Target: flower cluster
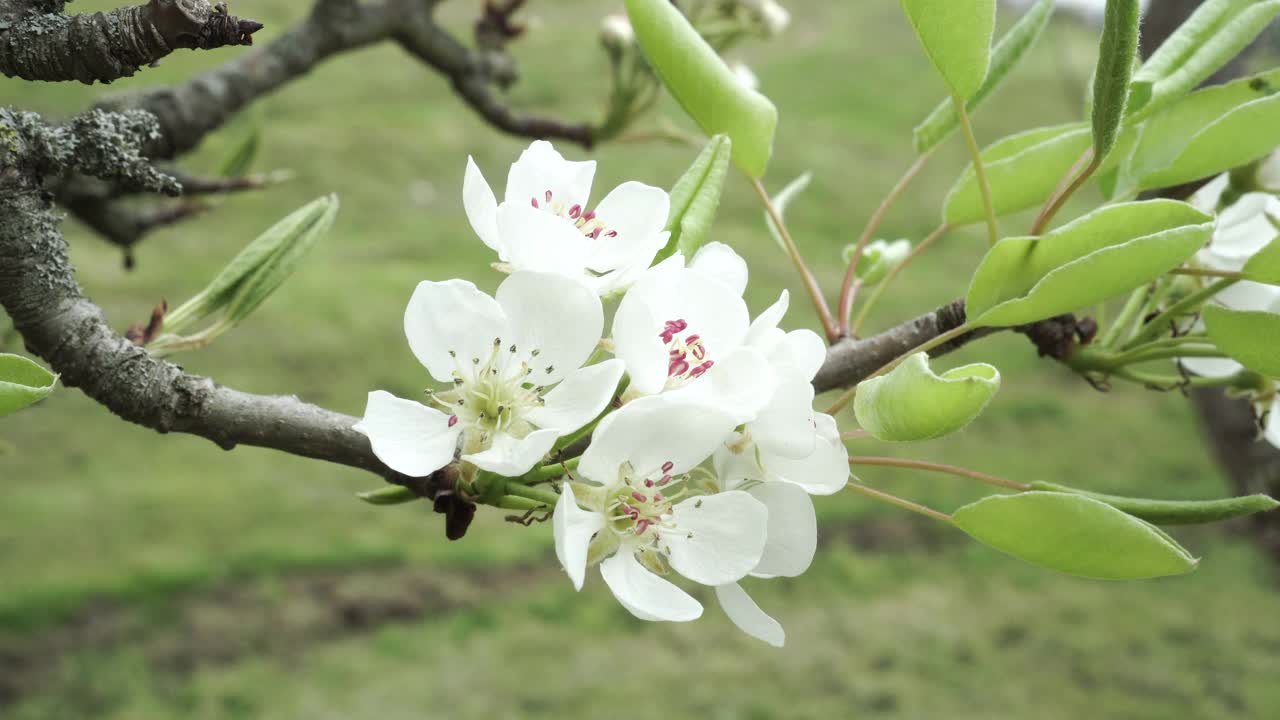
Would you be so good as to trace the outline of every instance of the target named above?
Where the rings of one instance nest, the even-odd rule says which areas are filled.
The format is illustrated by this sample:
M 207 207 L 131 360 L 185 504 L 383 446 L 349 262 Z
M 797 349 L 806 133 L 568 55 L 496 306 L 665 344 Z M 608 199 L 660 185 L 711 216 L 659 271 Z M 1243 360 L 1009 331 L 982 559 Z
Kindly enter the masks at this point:
M 467 281 L 422 282 L 410 298 L 403 325 L 411 349 L 440 387 L 428 392 L 426 404 L 374 391 L 357 429 L 369 437 L 374 453 L 392 469 L 410 476 L 426 476 L 456 461 L 463 488 L 483 488 L 492 476 L 528 484 L 559 483 L 553 519 L 556 555 L 578 590 L 594 565 L 619 602 L 641 620 L 689 621 L 701 615 L 702 605 L 668 577 L 710 586 L 727 615 L 748 634 L 781 646 L 784 632 L 739 586 L 743 577 L 797 576 L 809 567 L 816 545 L 816 520 L 810 494 L 831 494 L 846 486 L 849 457 L 832 417 L 814 412 L 812 380 L 826 355 L 824 342 L 810 330 L 784 331 L 778 326 L 788 308 L 788 293 L 752 320 L 743 296 L 747 283 L 747 265 L 729 246 L 711 242 L 689 259 L 677 253 L 654 265 L 667 240 L 668 194 L 638 182 L 623 183 L 595 205 L 589 202 L 595 163 L 566 161 L 549 143 L 538 141 L 511 166 L 501 204 L 473 161 L 467 161 L 463 203 L 475 233 L 499 255 L 496 267 L 509 273 L 492 298 Z M 606 334 L 604 304 L 621 296 Z M 580 457 L 572 457 L 573 440 L 591 437 Z
M 1263 167 L 1257 178 L 1261 190 L 1233 194 L 1229 174 L 1222 174 L 1201 188 L 1191 199 L 1192 204 L 1203 211 L 1217 213 L 1215 232 L 1210 243 L 1196 254 L 1196 263 L 1214 271 L 1239 272 L 1252 257 L 1280 237 L 1280 198 L 1273 193 L 1280 188 L 1275 175 L 1280 163 L 1280 154 L 1275 154 Z M 1240 280 L 1217 293 L 1210 302 L 1235 310 L 1280 313 L 1280 286 Z M 1263 419 L 1263 437 L 1273 445 L 1280 448 L 1280 384 L 1255 396 L 1256 411 Z M 1240 372 L 1244 367 L 1230 358 L 1189 357 L 1179 360 L 1183 367 L 1196 374 L 1207 377 L 1227 377 Z M 1190 330 L 1202 331 L 1205 325 L 1198 319 Z

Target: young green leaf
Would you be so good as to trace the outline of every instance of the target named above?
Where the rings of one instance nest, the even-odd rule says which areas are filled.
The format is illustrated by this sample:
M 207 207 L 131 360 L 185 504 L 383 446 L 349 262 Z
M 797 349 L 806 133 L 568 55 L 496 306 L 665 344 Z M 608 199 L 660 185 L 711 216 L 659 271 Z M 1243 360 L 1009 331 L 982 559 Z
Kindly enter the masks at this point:
M 777 119 L 777 109 L 766 97 L 742 84 L 722 59 L 669 0 L 626 0 L 625 4 L 639 44 L 647 60 L 672 95 L 692 118 L 709 134 L 725 133 L 732 139 L 732 159 L 746 174 L 757 178 L 763 175 L 769 162 Z
M 1113 148 L 1123 117 L 1138 47 L 1140 4 L 1138 0 L 1107 0 L 1098 59 L 1093 84 L 1093 99 L 1091 113 L 1093 143 L 1095 162 L 1101 162 Z
M 901 0 L 902 6 L 926 53 L 954 96 L 967 100 L 979 90 L 987 74 L 990 58 L 996 6 L 995 0 Z
M 1194 135 L 1182 147 L 1175 159 L 1165 169 L 1142 176 L 1139 188 L 1168 187 L 1210 176 L 1231 168 L 1246 164 L 1267 154 L 1280 144 L 1280 95 L 1272 95 L 1242 105 L 1223 116 Z
M 1135 191 L 1153 187 L 1149 179 L 1174 164 L 1197 136 L 1246 104 L 1273 96 L 1280 87 L 1280 69 L 1199 90 L 1175 101 L 1140 124 L 1129 126 L 1123 135 L 1133 138 L 1133 146 L 1128 153 L 1114 152 L 1113 157 L 1122 155 L 1115 192 Z M 1230 155 L 1254 157 L 1264 154 L 1279 142 L 1273 128 L 1261 127 L 1234 137 L 1228 133 L 1212 133 L 1227 147 L 1236 148 Z M 1222 170 L 1233 166 L 1222 165 Z
M 380 506 L 401 504 L 416 501 L 423 498 L 408 488 L 401 486 L 388 486 L 373 490 L 356 493 L 359 499 L 367 503 Z
M 1209 336 L 1220 350 L 1249 369 L 1272 378 L 1280 379 L 1280 314 L 1260 311 L 1248 311 L 1234 310 L 1216 305 L 1207 305 L 1203 308 L 1202 315 Z
M 1128 109 L 1134 121 L 1144 118 L 1190 91 L 1237 55 L 1263 30 L 1280 10 L 1280 0 L 1209 0 L 1201 5 L 1152 55 L 1134 76 L 1133 96 Z
M 987 253 L 974 275 L 965 302 L 970 324 L 986 326 L 1009 326 L 1025 324 L 1086 307 L 1141 286 L 1181 264 L 1208 241 L 1213 231 L 1213 218 L 1186 204 L 1167 199 L 1109 205 L 1041 236 L 1003 239 Z
M 1101 501 L 1080 495 L 1054 492 L 1027 492 L 1014 495 L 991 496 L 960 508 L 953 515 L 954 524 L 972 537 L 998 550 L 1035 565 L 1082 577 L 1122 580 L 1143 579 L 1187 573 L 1194 569 L 1198 561 L 1164 532 Z
M 720 134 L 712 137 L 689 168 L 674 185 L 670 194 L 671 204 L 667 227 L 671 235 L 668 245 L 659 253 L 658 260 L 668 257 L 678 250 L 688 258 L 704 243 L 709 233 L 718 206 L 731 152 L 731 142 L 727 135 Z
M 48 396 L 53 390 L 57 377 L 41 366 L 27 358 L 17 355 L 0 353 L 0 418 L 32 404 Z
M 1007 137 L 988 147 L 982 155 L 996 216 L 1003 215 L 1043 204 L 1090 143 L 1089 129 L 1081 123 L 1039 128 Z M 953 185 L 944 202 L 943 217 L 949 225 L 956 226 L 981 222 L 985 216 L 980 187 L 971 163 Z
M 1267 284 L 1280 285 L 1280 238 L 1273 241 L 1253 255 L 1245 264 L 1242 271 L 1246 279 Z
M 1161 525 L 1200 524 L 1221 521 L 1267 511 L 1280 507 L 1280 502 L 1266 495 L 1260 494 L 1206 501 L 1176 501 L 1136 498 L 1096 493 L 1047 482 L 1034 482 L 1030 486 L 1035 490 L 1076 494 L 1106 503 L 1117 509 L 1151 523 Z
M 999 388 L 1000 376 L 996 367 L 982 363 L 964 365 L 937 375 L 929 367 L 927 354 L 920 352 L 909 357 L 887 374 L 871 378 L 859 384 L 854 401 L 855 413 L 860 426 L 877 439 L 884 441 L 917 441 L 937 438 L 960 430 L 981 414 Z
M 966 112 L 973 113 L 1010 73 L 1027 51 L 1035 45 L 1051 18 L 1055 4 L 1055 0 L 1038 0 L 996 44 L 991 53 L 989 70 L 982 84 L 965 102 Z M 916 152 L 923 154 L 937 146 L 959 127 L 959 119 L 953 102 L 948 98 L 941 101 L 927 117 L 912 131 Z
M 328 195 L 303 206 L 266 231 L 260 239 L 277 249 L 238 286 L 226 306 L 226 317 L 232 324 L 243 320 L 280 286 L 296 269 L 317 239 L 327 232 L 332 225 L 338 209 L 337 195 Z
M 794 179 L 775 195 L 771 198 L 771 202 L 781 219 L 785 222 L 785 212 L 790 203 L 802 192 L 807 188 L 812 179 L 812 172 L 806 172 Z M 780 230 L 776 225 L 768 211 L 764 211 L 764 221 L 771 235 L 781 250 L 786 253 L 787 247 Z
M 248 173 L 257 155 L 260 145 L 260 130 L 256 122 L 244 136 L 228 156 L 224 160 L 219 170 L 220 175 L 227 178 L 242 177 Z

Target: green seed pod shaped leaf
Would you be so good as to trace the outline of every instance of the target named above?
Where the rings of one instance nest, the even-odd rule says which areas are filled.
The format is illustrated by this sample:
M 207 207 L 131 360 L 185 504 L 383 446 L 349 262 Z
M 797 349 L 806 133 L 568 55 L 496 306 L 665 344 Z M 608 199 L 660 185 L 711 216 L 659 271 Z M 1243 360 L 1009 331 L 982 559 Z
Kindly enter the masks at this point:
M 996 5 L 995 0 L 901 0 L 901 4 L 927 55 L 953 94 L 963 99 L 971 97 L 978 91 L 987 75 L 991 52 L 991 43 L 994 30 Z
M 884 441 L 917 441 L 937 438 L 962 429 L 981 413 L 999 388 L 1000 376 L 996 367 L 981 363 L 962 366 L 937 375 L 929 368 L 927 354 L 915 353 L 887 374 L 871 378 L 859 384 L 854 402 L 855 413 L 860 426 L 874 437 Z
M 724 133 L 732 139 L 732 159 L 746 174 L 757 178 L 763 175 L 769 162 L 777 120 L 777 109 L 765 96 L 743 85 L 728 66 L 669 0 L 626 0 L 626 7 L 639 44 L 647 60 L 672 95 L 707 134 Z
M 1206 305 L 1203 310 L 1203 318 L 1208 334 L 1220 350 L 1249 369 L 1272 378 L 1280 379 L 1280 314 L 1258 311 L 1247 311 L 1233 310 L 1217 305 Z
M 1155 200 L 1109 205 L 1039 237 L 1004 238 L 989 251 L 974 275 L 965 302 L 970 324 L 981 326 L 1010 326 L 1028 323 L 1080 309 L 1141 286 L 1181 264 L 1208 241 L 1213 229 L 1213 218 L 1185 203 L 1169 200 Z
M 0 417 L 29 406 L 48 396 L 53 390 L 57 377 L 41 366 L 27 358 L 11 354 L 0 354 Z
M 1054 492 L 1027 492 L 1014 495 L 991 496 L 961 508 L 953 514 L 954 524 L 972 537 L 989 546 L 1032 564 L 1082 577 L 1122 580 L 1150 578 L 1187 573 L 1194 569 L 1198 561 L 1160 529 L 1098 500 L 1079 495 Z

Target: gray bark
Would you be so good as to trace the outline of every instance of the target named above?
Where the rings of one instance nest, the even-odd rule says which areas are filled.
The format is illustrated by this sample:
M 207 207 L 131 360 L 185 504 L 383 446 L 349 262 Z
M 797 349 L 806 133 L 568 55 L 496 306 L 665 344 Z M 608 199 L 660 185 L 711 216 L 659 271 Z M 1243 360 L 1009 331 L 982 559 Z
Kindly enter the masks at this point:
M 0 72 L 7 76 L 42 81 L 108 82 L 127 76 L 180 48 L 210 49 L 230 45 L 252 44 L 251 34 L 262 27 L 260 23 L 239 19 L 217 10 L 205 0 L 150 0 L 145 4 L 101 12 L 67 15 L 62 13 L 62 3 L 48 0 L 4 0 L 0 5 Z

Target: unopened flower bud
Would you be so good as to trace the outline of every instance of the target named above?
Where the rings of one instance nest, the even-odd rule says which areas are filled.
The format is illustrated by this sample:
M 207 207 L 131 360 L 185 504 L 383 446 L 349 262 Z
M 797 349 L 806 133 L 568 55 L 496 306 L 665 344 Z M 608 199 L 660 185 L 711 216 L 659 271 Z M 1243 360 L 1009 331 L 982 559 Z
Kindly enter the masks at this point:
M 760 23 L 766 36 L 771 37 L 778 35 L 788 27 L 790 22 L 790 12 L 774 0 L 745 0 L 744 4 L 756 17 Z
M 603 18 L 601 25 L 601 41 L 608 50 L 621 51 L 632 46 L 635 42 L 635 33 L 626 15 L 612 14 Z
M 911 251 L 911 241 L 904 239 L 894 241 L 876 240 L 868 244 L 864 249 L 862 259 L 855 274 L 866 285 L 873 285 L 882 281 L 890 272 L 904 261 Z M 850 245 L 844 250 L 844 261 L 848 263 L 856 246 Z

